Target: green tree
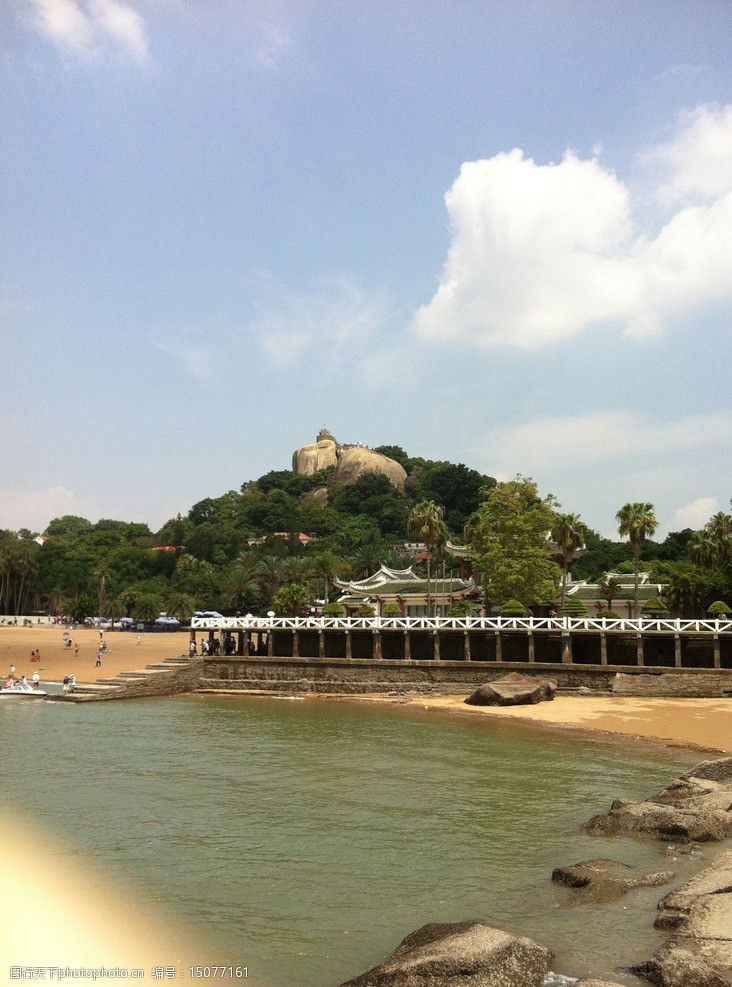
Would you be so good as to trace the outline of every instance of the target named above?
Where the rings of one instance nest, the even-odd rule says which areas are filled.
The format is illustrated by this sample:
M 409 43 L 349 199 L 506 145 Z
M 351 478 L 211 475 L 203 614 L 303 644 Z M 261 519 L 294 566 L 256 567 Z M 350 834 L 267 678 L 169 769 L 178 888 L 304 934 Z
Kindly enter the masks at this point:
M 279 589 L 273 598 L 272 605 L 276 613 L 283 616 L 300 616 L 312 601 L 311 595 L 305 586 L 298 583 L 293 583 Z
M 640 555 L 646 538 L 654 533 L 657 527 L 657 522 L 652 504 L 643 502 L 625 504 L 618 512 L 616 516 L 619 526 L 618 530 L 621 537 L 627 537 L 633 553 L 635 578 L 634 603 L 634 615 L 639 617 L 639 587 Z
M 549 557 L 547 537 L 555 518 L 556 500 L 551 494 L 541 499 L 534 480 L 518 476 L 514 480 L 501 483 L 485 491 L 484 500 L 466 526 L 466 536 L 476 555 L 477 568 L 483 573 L 487 598 L 500 604 L 512 598 L 519 600 L 525 606 L 555 599 L 560 569 Z
M 196 604 L 194 598 L 188 594 L 177 592 L 173 592 L 165 599 L 165 609 L 168 616 L 177 618 L 183 624 L 188 623 L 196 610 Z
M 132 614 L 135 619 L 144 623 L 149 624 L 153 623 L 164 609 L 162 596 L 147 593 L 139 595 L 134 605 Z
M 317 554 L 313 557 L 311 563 L 312 570 L 316 576 L 323 580 L 323 598 L 325 603 L 328 604 L 330 586 L 335 579 L 347 569 L 347 563 L 333 552 L 328 551 Z
M 563 616 L 575 617 L 577 618 L 586 617 L 588 613 L 583 601 L 575 597 L 571 597 L 563 603 L 560 609 L 560 614 Z
M 584 545 L 586 531 L 586 527 L 576 514 L 558 514 L 551 529 L 551 537 L 558 550 L 562 560 L 562 567 L 563 575 L 561 587 L 561 607 L 565 602 L 567 578 L 570 566 L 576 554 Z
M 431 559 L 434 550 L 442 546 L 447 541 L 448 532 L 444 520 L 444 509 L 433 501 L 426 500 L 420 502 L 413 507 L 408 517 L 408 532 L 413 539 L 424 543 L 427 549 L 427 607 L 428 617 L 433 615 L 431 588 Z

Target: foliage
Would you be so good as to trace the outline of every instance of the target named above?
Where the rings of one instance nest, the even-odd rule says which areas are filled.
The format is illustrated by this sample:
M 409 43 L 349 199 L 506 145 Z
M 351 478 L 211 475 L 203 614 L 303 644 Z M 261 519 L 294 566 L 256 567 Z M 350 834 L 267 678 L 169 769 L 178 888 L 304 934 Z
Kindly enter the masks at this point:
M 388 617 L 397 617 L 401 615 L 401 611 L 398 605 L 394 603 L 386 603 L 383 609 L 383 616 Z
M 336 602 L 332 602 L 325 605 L 322 610 L 322 615 L 328 617 L 339 617 L 343 615 L 344 609 L 342 605 Z
M 507 599 L 501 607 L 500 614 L 503 617 L 522 617 L 526 616 L 528 612 L 523 603 L 516 599 Z
M 707 612 L 710 616 L 725 616 L 731 613 L 732 611 L 728 605 L 722 600 L 715 601 L 708 607 Z
M 582 600 L 578 599 L 575 597 L 571 597 L 564 602 L 559 611 L 561 616 L 576 617 L 586 617 L 588 613 L 587 609 Z
M 621 537 L 627 537 L 629 541 L 633 555 L 635 568 L 635 615 L 638 616 L 639 606 L 639 586 L 640 556 L 646 538 L 654 533 L 657 527 L 657 522 L 652 504 L 645 502 L 636 502 L 624 505 L 618 512 L 616 516 L 619 525 L 618 530 Z
M 657 596 L 650 598 L 644 605 L 642 609 L 642 614 L 644 617 L 653 618 L 664 617 L 669 614 L 668 606 Z
M 312 596 L 306 587 L 298 583 L 292 583 L 283 587 L 275 594 L 272 603 L 273 610 L 279 615 L 286 616 L 300 616 L 312 602 Z
M 372 605 L 368 604 L 363 604 L 354 611 L 354 616 L 367 618 L 375 616 L 375 609 Z
M 471 617 L 476 615 L 476 606 L 469 601 L 463 600 L 455 603 L 451 606 L 448 612 L 448 617 Z
M 563 577 L 561 587 L 561 603 L 564 605 L 569 568 L 577 553 L 584 544 L 586 528 L 577 515 L 573 514 L 557 514 L 551 529 L 551 537 L 557 549 L 562 561 Z
M 605 609 L 607 610 L 602 610 L 597 613 L 597 618 L 612 619 L 619 619 L 619 614 L 615 611 L 611 609 Z
M 486 592 L 490 600 L 500 602 L 515 598 L 525 606 L 554 599 L 560 570 L 548 557 L 546 535 L 554 522 L 556 501 L 551 495 L 540 499 L 534 480 L 518 476 L 514 480 L 498 484 L 494 487 L 486 490 L 484 500 L 469 521 L 466 530 L 471 547 L 476 551 L 478 568 L 483 573 Z
M 444 508 L 432 501 L 425 500 L 420 502 L 413 507 L 408 520 L 408 530 L 411 537 L 415 540 L 425 543 L 427 550 L 427 610 L 428 616 L 432 616 L 431 574 L 431 556 L 435 549 L 440 549 L 446 543 L 448 532 L 444 520 Z

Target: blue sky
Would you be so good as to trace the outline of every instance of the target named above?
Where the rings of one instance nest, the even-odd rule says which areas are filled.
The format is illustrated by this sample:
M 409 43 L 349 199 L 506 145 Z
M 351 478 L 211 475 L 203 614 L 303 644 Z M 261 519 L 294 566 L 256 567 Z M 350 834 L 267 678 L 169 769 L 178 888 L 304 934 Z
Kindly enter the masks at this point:
M 502 478 L 522 471 L 604 534 L 613 531 L 616 508 L 630 499 L 654 502 L 663 530 L 700 525 L 730 498 L 729 330 L 732 293 L 732 98 L 729 63 L 732 9 L 726 2 L 686 3 L 264 3 L 229 0 L 11 0 L 0 8 L 3 124 L 0 135 L 0 340 L 6 364 L 0 396 L 0 527 L 41 527 L 62 512 L 145 520 L 155 527 L 204 496 L 217 495 L 288 461 L 325 424 L 340 440 L 400 444 L 413 454 L 460 461 Z

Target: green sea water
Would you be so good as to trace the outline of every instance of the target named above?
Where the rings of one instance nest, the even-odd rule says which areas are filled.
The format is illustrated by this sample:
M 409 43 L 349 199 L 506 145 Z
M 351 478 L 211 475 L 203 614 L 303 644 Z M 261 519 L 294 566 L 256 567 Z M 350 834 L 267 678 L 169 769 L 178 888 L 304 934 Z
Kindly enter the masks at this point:
M 555 951 L 554 969 L 566 974 L 614 975 L 614 966 L 645 956 L 658 940 L 651 921 L 659 889 L 643 889 L 611 905 L 577 905 L 548 879 L 554 866 L 603 855 L 658 869 L 659 845 L 628 840 L 591 839 L 578 833 L 579 822 L 608 807 L 615 796 L 646 797 L 698 759 L 687 752 L 473 719 L 351 703 L 193 696 L 180 698 L 72 705 L 60 703 L 5 703 L 0 712 L 2 802 L 18 821 L 32 820 L 160 916 L 191 931 L 202 952 L 201 963 L 247 964 L 255 981 L 273 987 L 330 987 L 384 959 L 404 935 L 428 921 L 455 921 L 478 916 L 499 927 L 533 937 Z

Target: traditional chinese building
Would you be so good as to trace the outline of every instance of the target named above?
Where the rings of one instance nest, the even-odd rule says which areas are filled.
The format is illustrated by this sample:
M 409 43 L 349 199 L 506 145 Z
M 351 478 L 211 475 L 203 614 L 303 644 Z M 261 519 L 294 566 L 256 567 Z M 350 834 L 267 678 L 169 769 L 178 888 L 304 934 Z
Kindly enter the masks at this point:
M 382 616 L 388 603 L 398 606 L 401 615 L 411 617 L 426 616 L 428 612 L 427 591 L 427 579 L 416 575 L 410 567 L 401 571 L 382 566 L 375 574 L 358 581 L 335 580 L 335 585 L 342 590 L 343 594 L 338 601 L 349 616 L 362 605 L 372 605 L 377 616 Z M 451 606 L 457 602 L 477 596 L 477 588 L 473 580 L 458 578 L 430 579 L 430 592 L 434 616 L 443 616 L 447 614 Z

